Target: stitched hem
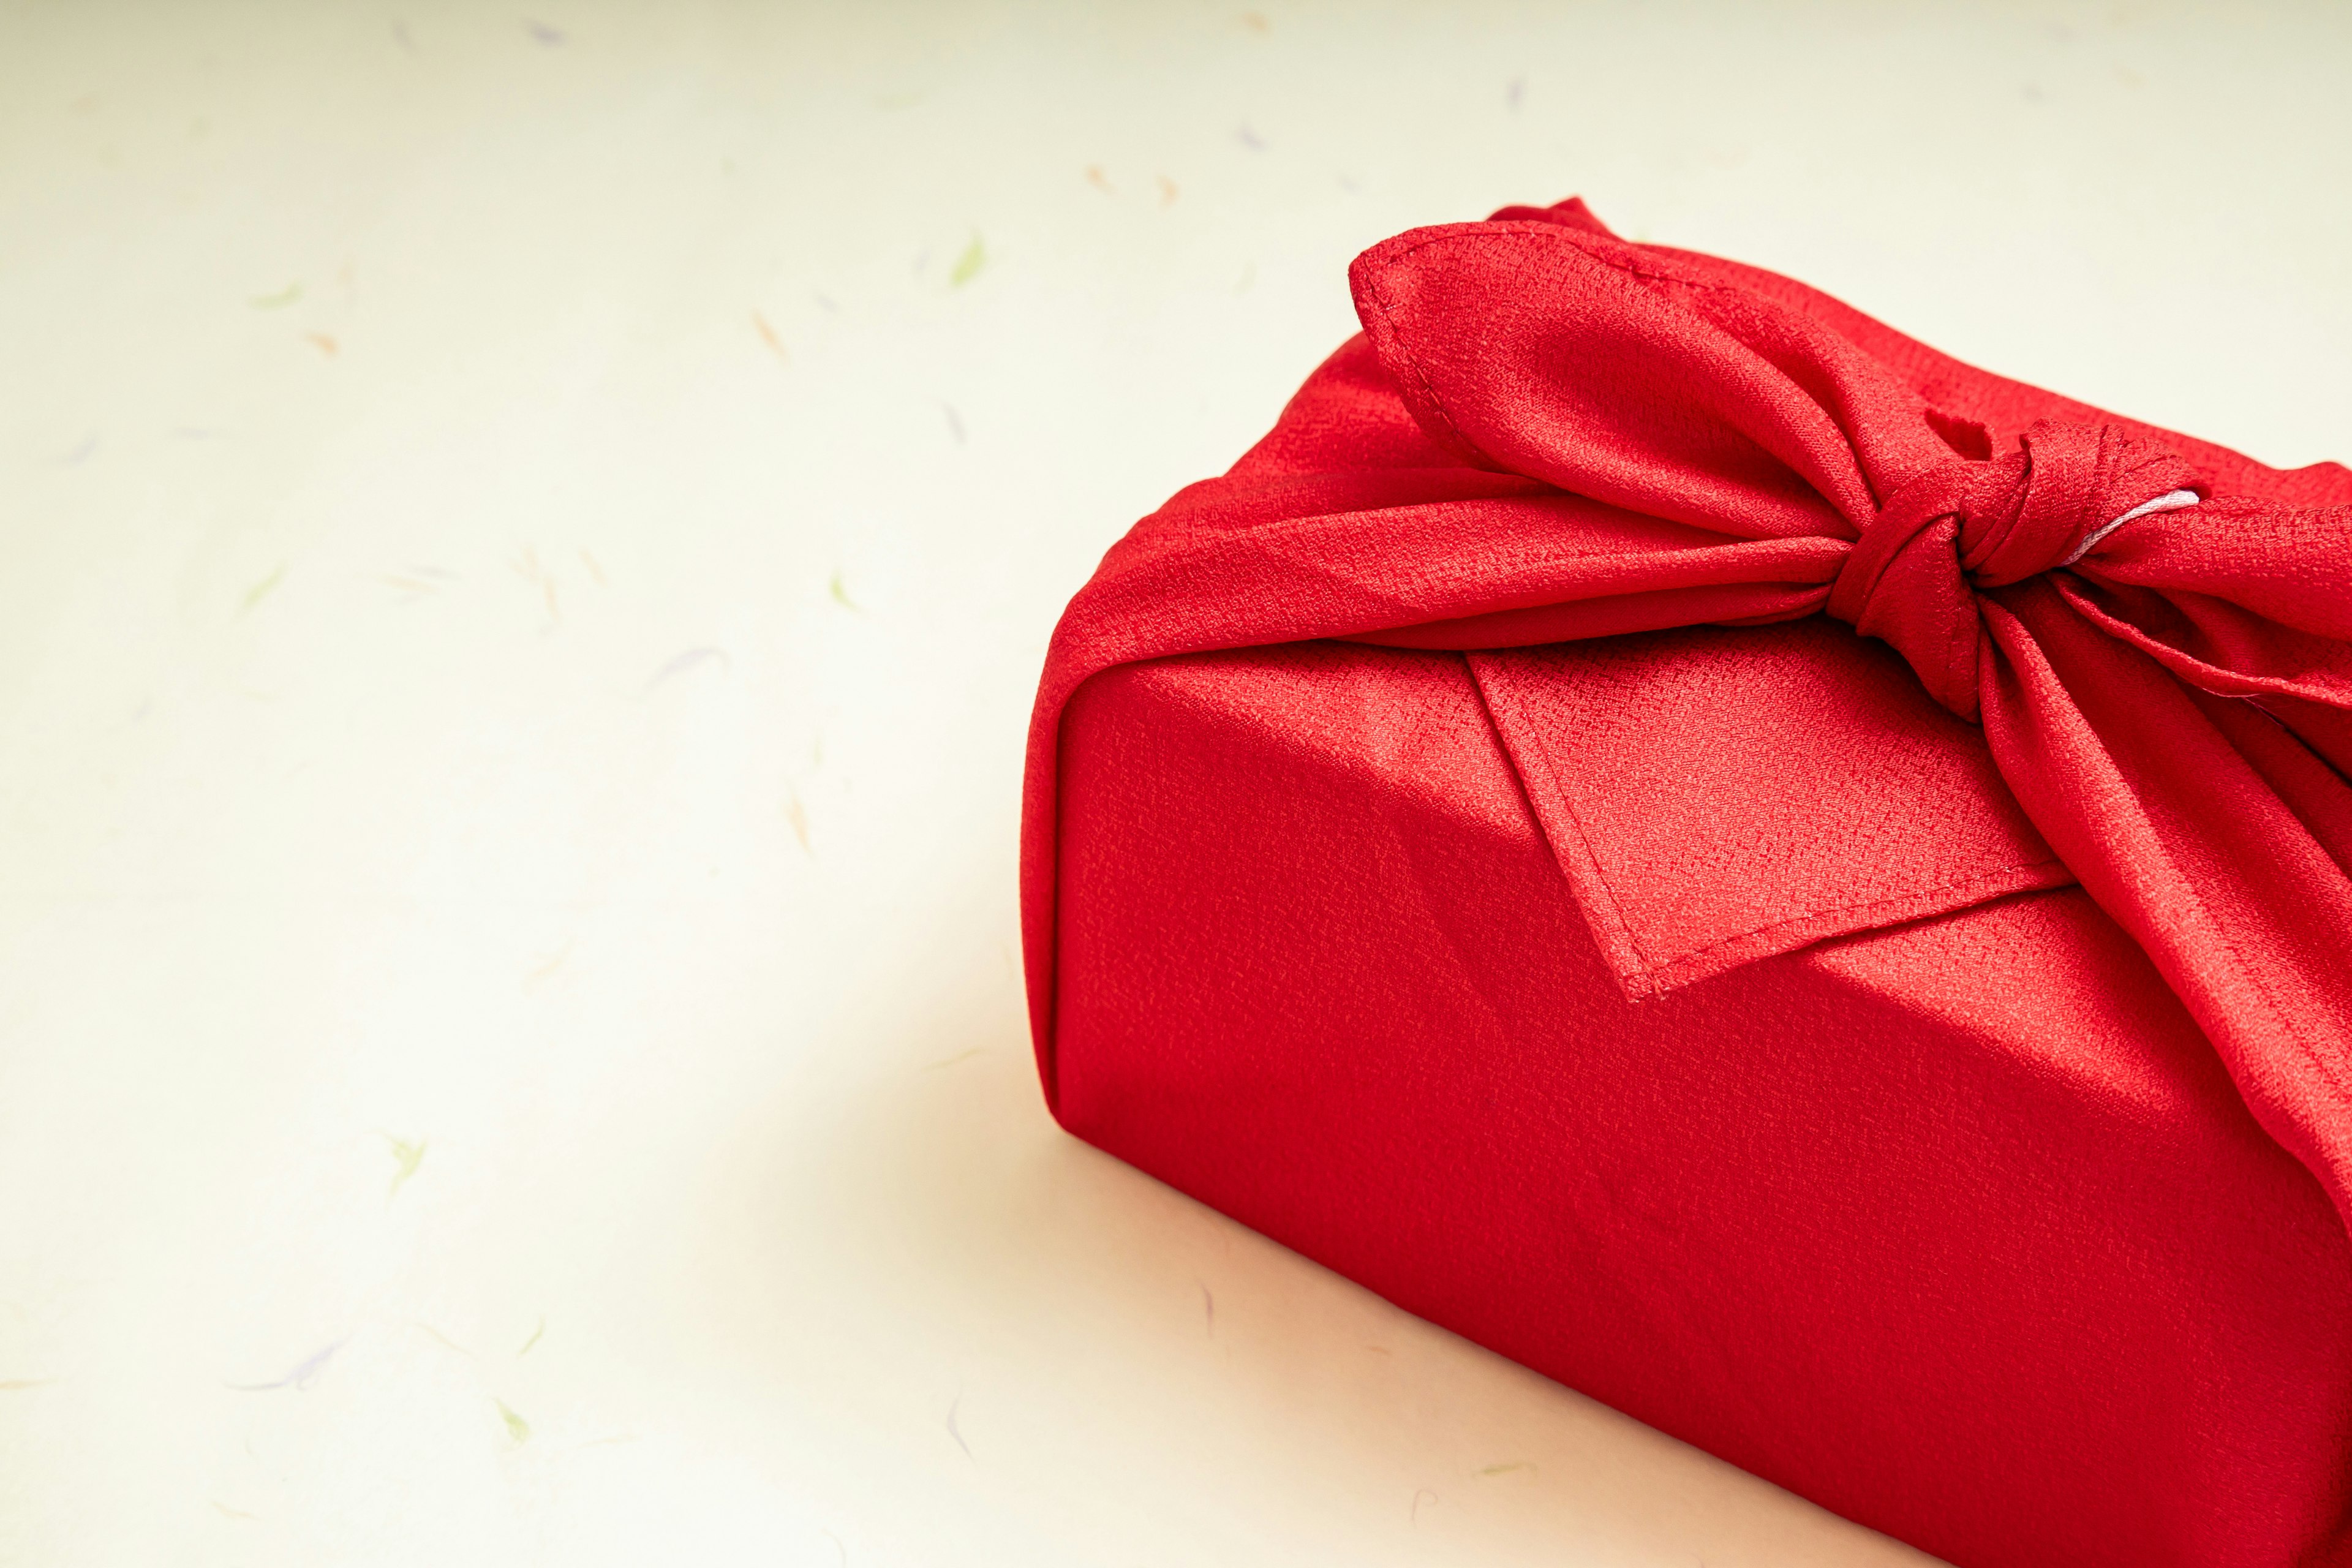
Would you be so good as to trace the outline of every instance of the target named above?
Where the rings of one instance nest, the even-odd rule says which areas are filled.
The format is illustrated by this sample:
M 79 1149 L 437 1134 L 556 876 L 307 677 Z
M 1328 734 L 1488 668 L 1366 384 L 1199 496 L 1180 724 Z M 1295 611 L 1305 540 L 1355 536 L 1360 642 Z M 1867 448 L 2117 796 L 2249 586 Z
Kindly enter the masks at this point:
M 1725 949 L 1752 942 L 1765 949 L 1750 956 L 1761 958 L 1790 948 L 1770 948 L 1769 940 L 1775 933 L 1866 911 L 1908 910 L 1914 913 L 1895 915 L 1887 923 L 1948 912 L 2008 893 L 2054 889 L 2073 884 L 2076 879 L 2061 859 L 2055 858 L 2008 865 L 1986 873 L 1869 900 L 1824 908 L 1763 925 L 1675 955 L 1643 972 L 1655 979 L 1685 968 L 1712 972 L 1746 960 L 1733 959 L 1729 964 L 1709 962 Z M 1811 942 L 1876 928 L 1842 924 L 1835 930 L 1826 930 L 1790 945 L 1801 946 Z M 2030 875 L 2055 870 L 2057 877 Z

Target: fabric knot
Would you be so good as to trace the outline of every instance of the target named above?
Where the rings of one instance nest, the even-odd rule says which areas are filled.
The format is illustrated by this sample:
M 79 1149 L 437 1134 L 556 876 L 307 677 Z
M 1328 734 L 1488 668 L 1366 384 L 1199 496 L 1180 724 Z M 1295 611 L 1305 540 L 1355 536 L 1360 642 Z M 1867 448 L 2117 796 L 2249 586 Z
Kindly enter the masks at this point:
M 1864 530 L 1832 586 L 1825 611 L 1900 650 L 1940 704 L 1966 720 L 1978 721 L 1981 633 L 1976 594 L 2074 564 L 2117 527 L 2148 512 L 2198 503 L 2206 491 L 2187 464 L 2162 447 L 2112 426 L 2043 420 L 2025 434 L 2017 451 L 1986 461 L 1955 457 L 1895 489 Z

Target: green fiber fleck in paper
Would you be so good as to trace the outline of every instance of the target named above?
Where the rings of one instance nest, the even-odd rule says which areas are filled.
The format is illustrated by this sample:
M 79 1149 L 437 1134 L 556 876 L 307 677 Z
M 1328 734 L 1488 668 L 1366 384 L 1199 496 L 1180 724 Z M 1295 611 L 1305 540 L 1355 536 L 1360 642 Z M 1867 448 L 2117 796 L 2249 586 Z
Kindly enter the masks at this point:
M 413 1143 L 387 1136 L 396 1168 L 391 1182 L 390 1194 L 396 1194 L 402 1185 L 415 1174 L 426 1152 L 427 1145 L 423 1139 Z
M 302 298 L 303 289 L 298 280 L 275 293 L 252 297 L 249 302 L 254 309 L 275 310 L 292 305 Z
M 276 569 L 247 590 L 241 605 L 240 613 L 250 612 L 282 582 L 288 571 L 287 563 L 281 563 Z
M 494 1400 L 508 1432 L 512 1440 L 518 1444 L 527 1443 L 531 1436 L 531 1428 L 528 1422 L 502 1401 Z
M 971 239 L 952 268 L 950 279 L 951 286 L 960 287 L 971 281 L 985 267 L 987 257 L 983 241 L 976 231 Z

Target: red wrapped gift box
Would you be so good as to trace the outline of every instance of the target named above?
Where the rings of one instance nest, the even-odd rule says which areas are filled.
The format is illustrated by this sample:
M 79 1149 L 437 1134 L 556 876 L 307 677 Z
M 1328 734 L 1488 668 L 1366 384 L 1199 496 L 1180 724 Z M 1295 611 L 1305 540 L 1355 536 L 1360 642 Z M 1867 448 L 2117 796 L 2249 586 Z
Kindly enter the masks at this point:
M 1354 269 L 1367 333 L 1333 357 L 1232 473 L 1182 493 L 1115 549 L 1056 633 L 1033 735 L 1024 868 L 1032 1005 L 1047 1099 L 1068 1129 L 1432 1319 L 1843 1513 L 1965 1565 L 2352 1563 L 2352 1253 L 2341 1215 L 2352 1160 L 2352 474 L 2332 465 L 2289 473 L 1969 369 L 1784 279 L 1612 237 L 1574 203 L 1400 237 Z

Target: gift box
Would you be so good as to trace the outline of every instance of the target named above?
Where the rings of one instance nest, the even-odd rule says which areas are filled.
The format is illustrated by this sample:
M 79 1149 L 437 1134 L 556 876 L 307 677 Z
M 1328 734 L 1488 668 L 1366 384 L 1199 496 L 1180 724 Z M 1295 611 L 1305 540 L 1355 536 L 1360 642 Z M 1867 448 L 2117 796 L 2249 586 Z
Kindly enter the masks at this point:
M 1790 280 L 1719 259 L 1620 241 L 1574 202 L 1402 235 L 1360 258 L 1351 277 L 1363 325 L 1233 471 L 1182 492 L 1116 546 L 1058 628 L 1035 711 L 1024 814 L 1024 905 L 1031 1008 L 1045 1097 L 1068 1130 L 1426 1317 L 1842 1513 L 1963 1565 L 2352 1563 L 2352 1250 L 2344 1226 L 2352 1139 L 2352 473 L 2332 464 L 2289 472 L 1967 367 Z

